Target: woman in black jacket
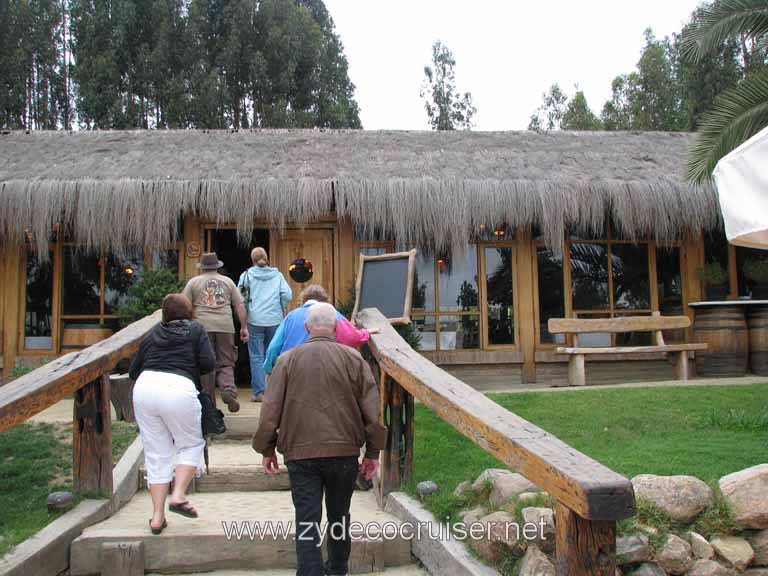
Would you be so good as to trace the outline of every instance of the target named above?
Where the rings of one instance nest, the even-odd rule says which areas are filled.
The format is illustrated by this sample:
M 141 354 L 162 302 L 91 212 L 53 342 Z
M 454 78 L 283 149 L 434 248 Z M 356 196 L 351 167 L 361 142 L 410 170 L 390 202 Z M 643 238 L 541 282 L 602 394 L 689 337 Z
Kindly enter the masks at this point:
M 205 444 L 201 427 L 201 406 L 198 398 L 199 376 L 213 371 L 216 360 L 205 329 L 193 319 L 193 304 L 182 294 L 172 294 L 165 297 L 162 306 L 162 322 L 155 326 L 143 339 L 130 367 L 130 378 L 135 381 L 133 393 L 134 412 L 144 448 L 146 476 L 153 505 L 153 514 L 149 523 L 152 534 L 159 534 L 167 525 L 165 518 L 165 503 L 168 496 L 170 482 L 174 480 L 174 488 L 169 499 L 169 511 L 189 517 L 197 517 L 197 511 L 187 500 L 186 491 L 200 464 Z M 176 462 L 174 475 L 174 454 Z

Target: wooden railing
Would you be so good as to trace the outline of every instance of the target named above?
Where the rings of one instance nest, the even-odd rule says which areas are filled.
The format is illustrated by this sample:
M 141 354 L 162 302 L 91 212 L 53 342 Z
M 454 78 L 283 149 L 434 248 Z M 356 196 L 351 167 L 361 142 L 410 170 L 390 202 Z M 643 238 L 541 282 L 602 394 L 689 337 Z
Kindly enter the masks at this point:
M 414 404 L 416 399 L 486 451 L 545 490 L 557 500 L 556 513 L 557 574 L 571 576 L 594 575 L 615 576 L 615 521 L 634 515 L 635 503 L 632 485 L 627 479 L 577 451 L 555 437 L 507 410 L 433 364 L 414 350 L 402 339 L 378 310 L 368 309 L 359 313 L 357 320 L 363 327 L 380 330 L 370 339 L 370 347 L 380 371 L 382 407 L 388 430 L 387 448 L 382 455 L 380 484 L 383 496 L 398 489 L 403 481 L 409 480 L 413 472 Z M 112 495 L 111 428 L 109 374 L 119 362 L 134 355 L 143 337 L 161 318 L 158 312 L 129 326 L 107 339 L 81 351 L 68 354 L 0 388 L 0 432 L 10 429 L 71 394 L 75 395 L 73 438 L 73 473 L 75 491 L 108 497 Z
M 73 436 L 73 482 L 75 492 L 111 498 L 113 489 L 109 375 L 120 361 L 131 358 L 137 351 L 142 338 L 160 319 L 160 311 L 132 324 L 108 338 L 83 350 L 67 354 L 15 380 L 0 388 L 0 432 L 8 430 L 74 393 Z
M 411 479 L 413 467 L 414 403 L 416 399 L 490 454 L 527 478 L 556 499 L 556 536 L 557 574 L 571 576 L 594 575 L 615 576 L 615 533 L 617 520 L 632 516 L 635 511 L 634 491 L 629 480 L 574 449 L 552 435 L 502 407 L 471 387 L 437 367 L 409 346 L 377 309 L 365 309 L 357 315 L 356 322 L 361 326 L 380 331 L 372 335 L 369 345 L 380 371 L 383 413 L 388 429 L 387 449 L 382 453 L 380 490 L 384 496 L 400 487 L 401 482 Z

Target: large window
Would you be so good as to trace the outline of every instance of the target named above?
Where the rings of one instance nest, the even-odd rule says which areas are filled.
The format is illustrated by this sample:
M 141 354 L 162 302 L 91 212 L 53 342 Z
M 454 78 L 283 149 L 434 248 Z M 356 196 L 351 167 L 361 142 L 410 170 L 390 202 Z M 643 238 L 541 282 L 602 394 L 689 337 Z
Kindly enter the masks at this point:
M 667 315 L 679 315 L 683 313 L 683 296 L 679 247 L 673 244 L 657 245 L 653 242 L 627 240 L 607 226 L 603 232 L 574 234 L 565 242 L 562 257 L 544 245 L 541 239 L 536 239 L 537 253 L 536 271 L 538 306 L 538 343 L 546 345 L 566 343 L 564 336 L 550 334 L 547 329 L 548 319 L 560 317 L 603 318 L 638 315 L 650 315 L 653 309 Z M 581 346 L 605 346 L 650 344 L 651 334 L 645 333 L 613 335 L 607 333 L 584 335 L 578 339 Z M 669 340 L 680 338 L 681 334 L 669 333 Z
M 576 317 L 595 318 L 651 314 L 648 244 L 644 243 L 635 244 L 612 240 L 609 235 L 607 240 L 571 242 L 569 251 L 572 291 L 573 295 L 572 308 Z M 579 339 L 580 345 L 601 346 L 642 344 L 650 343 L 646 333 L 631 334 L 592 334 Z
M 542 343 L 561 344 L 565 343 L 565 336 L 561 334 L 551 334 L 548 330 L 548 322 L 550 318 L 560 318 L 565 317 L 565 301 L 564 294 L 563 261 L 562 255 L 557 255 L 551 250 L 540 244 L 537 249 L 538 313 L 539 341 Z
M 513 247 L 484 247 L 485 269 L 485 279 L 487 306 L 486 316 L 487 322 L 487 340 L 489 346 L 508 345 L 515 345 L 515 332 L 513 292 Z
M 730 258 L 728 242 L 723 231 L 717 230 L 704 233 L 705 266 L 702 272 L 702 279 L 705 299 L 713 301 L 726 299 L 730 292 Z
M 753 299 L 768 300 L 768 250 L 763 250 L 739 247 L 735 250 L 736 254 L 737 276 L 738 280 L 739 296 L 749 296 Z
M 145 264 L 144 250 L 136 250 L 121 256 L 87 253 L 77 246 L 65 245 L 62 252 L 62 316 L 65 328 L 77 325 L 104 324 L 114 324 L 116 309 L 123 303 L 129 288 L 142 274 Z
M 415 327 L 421 335 L 421 350 L 443 350 L 476 349 L 480 347 L 479 295 L 477 279 L 477 251 L 475 245 L 470 245 L 463 257 L 447 257 L 435 258 L 430 254 L 420 250 L 417 255 L 416 268 L 412 298 L 412 319 Z
M 684 314 L 683 288 L 680 261 L 680 248 L 675 246 L 659 246 L 655 250 L 657 284 L 658 308 L 662 315 L 668 315 L 675 316 Z M 665 342 L 685 342 L 685 333 L 683 329 L 664 331 Z
M 24 331 L 24 348 L 28 350 L 48 350 L 52 349 L 53 293 L 53 253 L 49 254 L 48 259 L 43 260 L 31 251 L 27 253 L 26 264 L 26 281 Z

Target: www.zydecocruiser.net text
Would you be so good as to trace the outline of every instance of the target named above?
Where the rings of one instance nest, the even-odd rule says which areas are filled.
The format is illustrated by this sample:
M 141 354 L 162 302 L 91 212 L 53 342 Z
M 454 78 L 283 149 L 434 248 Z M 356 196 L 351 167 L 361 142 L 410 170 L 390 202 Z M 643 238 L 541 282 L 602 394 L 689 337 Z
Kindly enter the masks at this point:
M 420 540 L 424 538 L 435 540 L 511 540 L 545 540 L 545 521 L 542 517 L 538 523 L 528 522 L 521 524 L 517 522 L 476 522 L 468 524 L 463 522 L 449 523 L 420 522 L 416 523 L 406 522 L 402 523 L 388 522 L 382 524 L 374 522 L 364 524 L 359 522 L 350 522 L 348 528 L 350 540 L 354 541 L 383 539 L 388 540 L 402 539 L 409 540 Z M 292 522 L 247 522 L 221 522 L 225 536 L 228 541 L 252 540 L 313 540 L 315 531 L 319 532 L 321 542 L 328 534 L 335 539 L 342 537 L 347 530 L 346 521 L 331 524 L 325 523 L 318 524 L 307 522 L 296 525 Z

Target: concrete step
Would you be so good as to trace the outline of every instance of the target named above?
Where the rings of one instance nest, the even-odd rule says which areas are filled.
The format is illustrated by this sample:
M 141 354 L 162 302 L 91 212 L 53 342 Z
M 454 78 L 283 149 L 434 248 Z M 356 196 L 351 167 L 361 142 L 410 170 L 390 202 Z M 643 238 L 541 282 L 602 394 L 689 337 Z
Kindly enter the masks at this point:
M 253 571 L 229 570 L 217 570 L 217 571 L 201 573 L 201 576 L 295 576 L 295 570 L 275 570 Z M 416 564 L 412 565 L 390 568 L 380 572 L 369 573 L 369 576 L 428 576 L 428 572 Z M 163 576 L 181 576 L 181 572 L 174 574 L 164 574 Z M 161 576 L 159 573 L 152 573 L 147 576 Z
M 226 407 L 224 408 L 226 432 L 216 438 L 231 440 L 235 439 L 250 440 L 258 428 L 259 418 L 258 410 L 251 409 L 247 412 L 243 409 L 239 412 L 235 414 L 228 413 Z
M 295 567 L 295 529 L 288 530 L 288 523 L 294 522 L 294 510 L 290 492 L 235 492 L 194 494 L 191 498 L 201 517 L 192 520 L 175 514 L 168 514 L 168 526 L 160 536 L 152 536 L 147 522 L 151 514 L 151 503 L 148 492 L 140 492 L 119 512 L 105 521 L 86 529 L 71 545 L 70 571 L 72 576 L 98 575 L 101 570 L 101 548 L 104 543 L 144 541 L 146 555 L 146 570 L 166 573 L 223 570 L 259 570 L 290 569 Z M 388 567 L 412 564 L 410 541 L 398 535 L 392 539 L 384 538 L 373 541 L 357 541 L 352 544 L 352 559 L 355 573 L 370 572 Z M 374 492 L 355 492 L 352 499 L 351 516 L 353 522 L 383 526 L 387 523 L 401 524 L 397 518 L 378 509 Z M 288 533 L 274 537 L 269 533 L 263 538 L 227 538 L 223 527 L 257 522 L 263 527 L 270 521 L 274 527 L 280 521 Z
M 262 467 L 262 456 L 252 449 L 249 442 L 214 439 L 209 446 L 209 473 L 205 474 L 195 480 L 190 492 L 204 493 L 209 492 L 239 492 L 281 490 L 288 490 L 290 487 L 287 470 L 284 465 L 282 456 L 278 454 L 278 461 L 280 466 L 279 473 L 275 478 L 265 474 Z M 139 472 L 140 487 L 146 489 L 145 473 L 143 467 Z

